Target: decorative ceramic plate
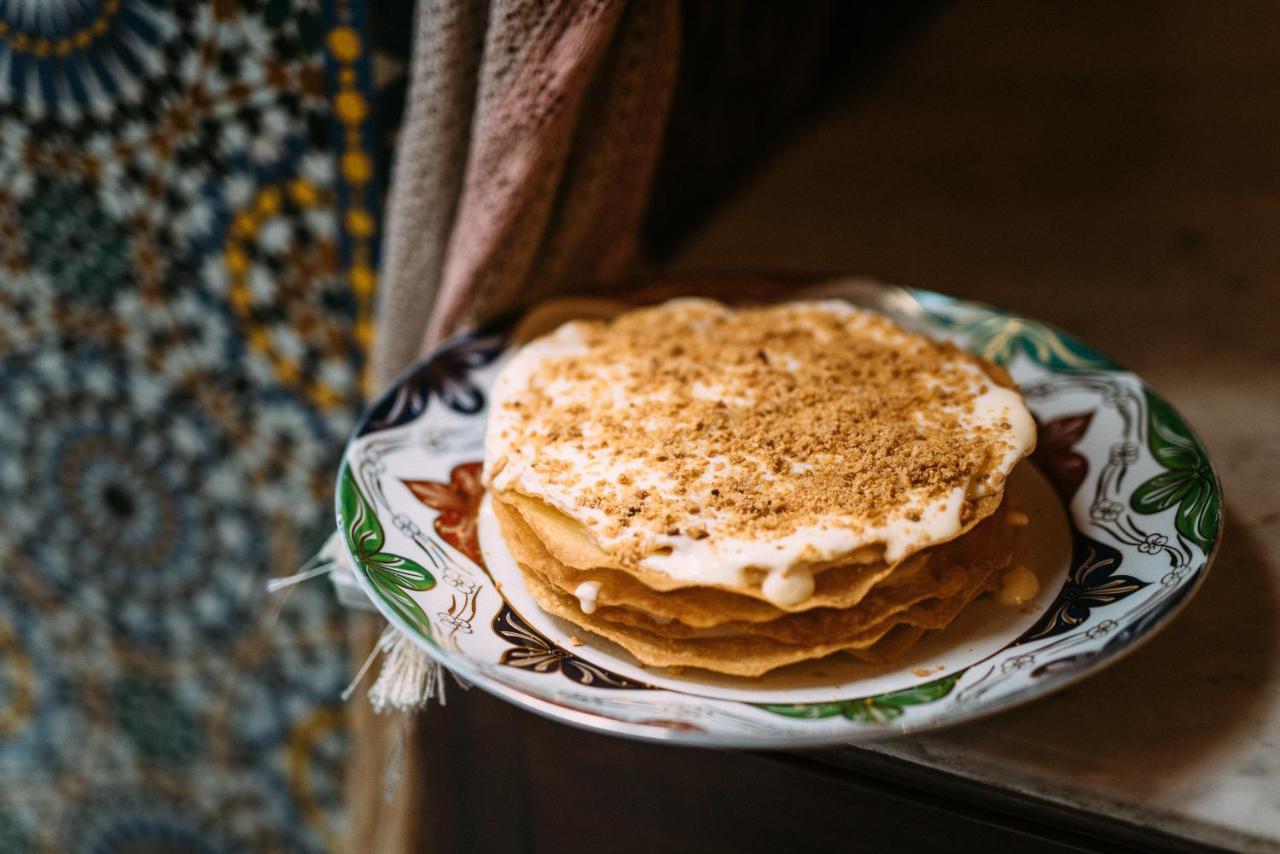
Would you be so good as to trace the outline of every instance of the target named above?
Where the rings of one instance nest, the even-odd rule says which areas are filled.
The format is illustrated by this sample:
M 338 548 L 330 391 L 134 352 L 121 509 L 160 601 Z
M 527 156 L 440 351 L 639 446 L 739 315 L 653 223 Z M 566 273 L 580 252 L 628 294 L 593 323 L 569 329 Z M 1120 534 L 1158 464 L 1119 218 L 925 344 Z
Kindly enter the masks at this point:
M 443 666 L 474 685 L 525 708 L 569 724 L 626 736 L 709 746 L 797 747 L 872 739 L 967 720 L 1053 692 L 1105 666 L 1146 640 L 1184 605 L 1206 575 L 1221 528 L 1221 490 L 1205 450 L 1177 412 L 1136 376 L 1071 338 L 1036 321 L 934 293 L 855 281 L 836 281 L 802 292 L 804 296 L 838 296 L 888 315 L 908 328 L 955 342 L 1008 368 L 1039 423 L 1038 448 L 1021 476 L 1032 522 L 1019 561 L 1038 574 L 1041 592 L 1026 608 L 1009 608 L 982 596 L 945 630 L 929 633 L 900 661 L 880 667 L 841 657 L 793 665 L 756 680 L 642 666 L 620 648 L 544 613 L 532 601 L 494 523 L 480 481 L 488 388 L 511 348 L 505 341 L 509 323 L 457 337 L 408 370 L 370 410 L 346 450 L 337 485 L 338 520 L 362 587 L 384 616 Z

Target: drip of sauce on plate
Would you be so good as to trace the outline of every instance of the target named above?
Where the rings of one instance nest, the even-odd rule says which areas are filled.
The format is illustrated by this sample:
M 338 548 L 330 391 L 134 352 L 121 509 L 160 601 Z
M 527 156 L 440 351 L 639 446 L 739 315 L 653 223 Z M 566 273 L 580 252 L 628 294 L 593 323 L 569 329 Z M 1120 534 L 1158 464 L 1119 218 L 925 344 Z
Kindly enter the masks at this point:
M 1015 565 L 1006 570 L 1001 576 L 999 589 L 996 595 L 996 600 L 1003 605 L 1013 607 L 1024 605 L 1033 599 L 1039 591 L 1040 586 L 1037 577 L 1027 567 L 1020 565 Z

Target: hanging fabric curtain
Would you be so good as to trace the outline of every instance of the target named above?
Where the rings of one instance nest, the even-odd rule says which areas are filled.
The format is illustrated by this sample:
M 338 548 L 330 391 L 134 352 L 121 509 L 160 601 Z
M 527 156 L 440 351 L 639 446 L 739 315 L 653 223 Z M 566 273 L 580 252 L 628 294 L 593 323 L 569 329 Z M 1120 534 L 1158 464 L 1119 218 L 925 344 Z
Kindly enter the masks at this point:
M 680 18 L 675 0 L 609 0 L 548 2 L 425 0 L 417 10 L 407 101 L 392 169 L 373 352 L 368 377 L 369 393 L 376 394 L 405 366 L 456 329 L 569 288 L 605 287 L 625 272 L 632 258 L 676 78 Z M 417 718 L 375 715 L 362 697 L 350 704 L 352 747 L 348 776 L 349 851 L 419 850 L 425 847 L 407 787 L 393 787 L 397 779 L 413 779 Z M 365 660 L 385 625 L 379 617 L 364 614 L 352 622 L 352 660 Z

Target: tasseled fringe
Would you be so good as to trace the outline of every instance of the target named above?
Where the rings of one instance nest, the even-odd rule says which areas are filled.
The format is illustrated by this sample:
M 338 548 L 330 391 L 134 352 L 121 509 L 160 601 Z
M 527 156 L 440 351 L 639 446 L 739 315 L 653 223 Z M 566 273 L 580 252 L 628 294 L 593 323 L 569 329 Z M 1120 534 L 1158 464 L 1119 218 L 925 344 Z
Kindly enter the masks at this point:
M 390 633 L 393 637 L 386 649 L 386 655 L 378 676 L 368 693 L 368 698 L 375 711 L 383 712 L 389 709 L 399 711 L 423 711 L 434 697 L 443 706 L 446 701 L 443 674 L 440 665 L 415 646 L 412 641 L 389 626 L 383 634 L 384 640 Z
M 308 580 L 333 572 L 336 564 L 323 558 L 321 553 L 314 557 L 301 567 L 299 571 L 292 575 L 268 580 L 266 587 L 268 593 L 274 593 Z
M 317 554 L 303 564 L 298 571 L 288 576 L 269 579 L 266 585 L 267 594 L 274 594 L 285 590 L 284 595 L 278 598 L 267 614 L 266 621 L 269 626 L 275 624 L 298 584 L 314 578 L 332 574 L 340 564 L 333 552 L 332 546 L 336 540 L 336 536 L 331 536 Z
M 440 666 L 389 624 L 384 630 L 363 664 L 341 696 L 344 701 L 351 697 L 379 656 L 385 656 L 378 676 L 367 695 L 375 711 L 420 711 L 425 709 L 432 698 L 445 705 L 444 684 Z
M 419 712 L 424 711 L 434 697 L 442 706 L 445 702 L 445 689 L 442 667 L 415 646 L 412 641 L 389 625 L 384 630 L 368 656 L 341 696 L 344 701 L 350 698 L 380 656 L 384 657 L 379 673 L 367 695 L 374 710 L 380 713 L 388 711 Z M 313 578 L 328 575 L 341 602 L 350 607 L 372 609 L 372 605 L 359 586 L 340 535 L 336 533 L 328 539 L 315 556 L 290 576 L 272 579 L 267 584 L 268 592 L 288 591 L 273 611 L 271 619 L 277 617 L 288 595 L 296 585 Z

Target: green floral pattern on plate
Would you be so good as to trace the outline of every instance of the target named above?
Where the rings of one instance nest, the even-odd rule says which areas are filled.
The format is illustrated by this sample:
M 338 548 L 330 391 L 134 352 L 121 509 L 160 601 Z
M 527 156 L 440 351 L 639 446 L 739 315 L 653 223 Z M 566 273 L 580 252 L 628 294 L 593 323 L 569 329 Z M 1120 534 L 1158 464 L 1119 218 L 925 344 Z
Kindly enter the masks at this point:
M 409 596 L 406 591 L 426 591 L 435 587 L 436 579 L 426 568 L 409 558 L 382 551 L 385 541 L 384 530 L 366 499 L 361 493 L 349 466 L 344 464 L 340 473 L 338 488 L 339 523 L 354 561 L 373 586 L 399 615 L 428 638 L 432 636 L 429 620 L 420 605 Z
M 949 695 L 963 671 L 915 687 L 859 699 L 807 704 L 759 705 L 764 710 L 787 717 L 805 719 L 820 719 L 840 716 L 849 720 L 872 724 L 889 723 L 902 716 L 906 707 L 930 703 Z
M 1204 450 L 1196 440 L 1186 424 L 1167 402 L 1145 388 L 1148 410 L 1148 442 L 1153 458 L 1167 469 L 1139 485 L 1130 498 L 1130 505 L 1135 512 L 1150 516 L 1176 506 L 1175 527 L 1178 533 L 1208 552 L 1216 538 L 1220 520 L 1221 498 L 1213 471 Z

